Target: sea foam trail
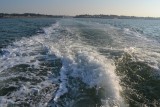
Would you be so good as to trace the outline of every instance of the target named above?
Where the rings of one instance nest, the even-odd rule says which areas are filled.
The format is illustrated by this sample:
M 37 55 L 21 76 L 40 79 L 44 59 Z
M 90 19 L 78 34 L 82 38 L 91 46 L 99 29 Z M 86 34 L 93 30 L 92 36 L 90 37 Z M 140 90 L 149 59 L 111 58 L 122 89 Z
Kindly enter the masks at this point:
M 14 43 L 13 46 L 8 46 L 7 48 L 3 49 L 4 53 L 2 57 L 0 57 L 1 62 L 0 67 L 1 65 L 1 71 L 8 69 L 20 64 L 27 64 L 37 69 L 41 68 L 41 62 L 36 58 L 42 57 L 46 57 L 49 55 L 55 55 L 54 59 L 55 58 L 60 58 L 62 62 L 62 66 L 58 77 L 50 79 L 46 76 L 45 81 L 40 83 L 35 86 L 33 86 L 27 83 L 21 87 L 20 85 L 20 90 L 18 90 L 11 95 L 12 97 L 16 96 L 20 96 L 21 99 L 25 99 L 26 95 L 30 93 L 35 90 L 39 93 L 45 87 L 53 86 L 52 89 L 53 92 L 47 93 L 51 95 L 55 92 L 54 94 L 53 102 L 57 102 L 61 101 L 62 96 L 69 92 L 67 87 L 70 86 L 69 81 L 69 77 L 78 78 L 90 88 L 96 87 L 97 91 L 103 87 L 105 91 L 105 98 L 102 98 L 104 105 L 108 105 L 108 102 L 112 102 L 116 101 L 118 103 L 123 103 L 123 100 L 120 95 L 121 88 L 119 84 L 119 80 L 117 76 L 116 76 L 114 72 L 115 68 L 114 63 L 111 59 L 108 59 L 104 56 L 99 53 L 96 48 L 85 44 L 81 40 L 81 39 L 77 33 L 73 31 L 69 27 L 63 26 L 63 23 L 57 23 L 49 27 L 44 29 L 45 34 L 41 34 L 28 38 L 24 38 L 21 40 Z M 47 101 L 51 100 L 51 96 L 48 96 L 48 99 L 42 99 L 38 103 L 39 107 L 41 105 L 46 106 Z M 52 83 L 54 83 L 56 79 L 60 81 L 58 89 L 56 92 Z M 16 99 L 11 99 L 12 101 L 8 100 L 8 102 L 13 103 Z M 67 103 L 72 104 L 72 100 Z M 42 51 L 42 55 L 38 53 Z M 1 100 L 3 102 L 6 97 Z M 47 71 L 49 76 L 50 71 Z M 35 88 L 29 88 L 33 87 Z
M 73 107 L 78 104 L 82 105 L 85 101 L 88 103 L 96 103 L 97 100 L 93 100 L 94 98 L 100 100 L 101 104 L 100 106 L 108 106 L 106 107 L 120 106 L 124 107 L 126 106 L 124 101 L 120 94 L 121 91 L 123 91 L 119 83 L 120 82 L 119 77 L 116 76 L 115 71 L 114 58 L 121 57 L 125 53 L 132 55 L 136 59 L 135 62 L 138 61 L 142 63 L 144 62 L 156 69 L 159 70 L 160 66 L 160 53 L 159 44 L 155 39 L 154 41 L 146 37 L 142 34 L 131 29 L 127 28 L 123 28 L 123 29 L 103 24 L 98 24 L 91 21 L 87 23 L 84 21 L 80 21 L 72 19 L 63 19 L 49 27 L 43 29 L 44 33 L 34 35 L 29 38 L 23 38 L 19 41 L 14 42 L 13 44 L 1 50 L 0 62 L 0 90 L 4 91 L 3 95 L 0 98 L 0 102 L 1 106 L 5 107 L 11 104 L 19 105 L 23 104 L 27 104 L 34 107 L 44 107 L 50 105 Z M 9 93 L 6 94 L 5 90 L 9 89 Z M 98 94 L 103 93 L 102 97 Z
M 69 84 L 68 83 L 68 79 L 69 77 L 80 78 L 83 82 L 91 87 L 97 87 L 97 90 L 102 87 L 105 88 L 107 98 L 111 100 L 118 100 L 116 101 L 121 102 L 123 101 L 120 95 L 121 88 L 119 84 L 119 80 L 117 76 L 116 76 L 114 72 L 115 68 L 114 63 L 113 61 L 108 59 L 101 55 L 97 51 L 95 47 L 84 45 L 83 46 L 82 41 L 74 39 L 77 34 L 72 31 L 71 29 L 63 27 L 60 25 L 58 25 L 54 36 L 54 33 L 50 35 L 49 40 L 54 39 L 55 42 L 45 41 L 45 46 L 47 46 L 51 52 L 60 58 L 61 58 L 62 62 L 62 67 L 60 73 L 60 80 L 61 82 L 56 94 L 55 93 L 54 101 L 57 102 L 61 99 L 59 98 L 68 92 L 67 88 Z M 64 33 L 60 32 L 63 31 Z M 58 37 L 55 36 L 58 35 Z

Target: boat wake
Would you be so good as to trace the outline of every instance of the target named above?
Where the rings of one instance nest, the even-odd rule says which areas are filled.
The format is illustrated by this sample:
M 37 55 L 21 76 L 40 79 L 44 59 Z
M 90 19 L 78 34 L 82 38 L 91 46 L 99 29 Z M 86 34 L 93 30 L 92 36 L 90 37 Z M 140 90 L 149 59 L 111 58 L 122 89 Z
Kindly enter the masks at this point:
M 149 96 L 153 94 L 152 92 L 145 93 L 148 90 L 159 93 L 155 90 L 160 88 L 155 85 L 151 85 L 150 83 L 155 83 L 160 81 L 153 74 L 153 69 L 158 75 L 159 63 L 155 57 L 159 57 L 159 53 L 145 50 L 143 55 L 141 54 L 142 48 L 140 47 L 131 47 L 127 41 L 131 39 L 138 42 L 142 39 L 148 41 L 147 44 L 152 42 L 145 39 L 140 36 L 130 37 L 130 35 L 134 35 L 138 33 L 132 32 L 127 29 L 122 29 L 122 30 L 106 25 L 88 23 L 87 25 L 81 21 L 67 19 L 65 20 L 61 20 L 49 27 L 43 29 L 43 32 L 28 38 L 23 38 L 19 41 L 17 41 L 5 48 L 1 49 L 0 64 L 0 106 L 6 107 L 9 106 L 56 107 L 81 107 L 79 106 L 88 107 L 125 107 L 132 105 L 137 106 L 138 102 L 141 104 L 148 105 L 154 102 Z M 143 85 L 147 87 L 143 89 L 138 87 Z M 97 25 L 99 29 L 95 29 Z M 118 34 L 122 34 L 121 38 Z M 154 100 L 158 102 L 158 98 Z M 112 37 L 113 33 L 116 36 Z M 150 78 L 148 81 L 146 77 Z M 156 95 L 152 98 L 158 97 Z M 107 41 L 107 44 L 103 43 Z M 149 88 L 155 88 L 154 90 Z

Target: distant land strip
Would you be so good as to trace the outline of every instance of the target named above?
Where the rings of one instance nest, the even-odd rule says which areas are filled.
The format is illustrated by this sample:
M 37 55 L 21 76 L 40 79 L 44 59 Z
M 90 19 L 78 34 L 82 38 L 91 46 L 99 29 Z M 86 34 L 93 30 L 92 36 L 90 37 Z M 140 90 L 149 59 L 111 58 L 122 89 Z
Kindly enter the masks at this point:
M 141 17 L 133 16 L 129 16 L 119 15 L 121 16 L 117 15 L 102 15 L 104 14 L 97 15 L 91 15 L 86 14 L 82 15 L 77 15 L 73 17 L 76 18 L 98 18 L 111 19 L 160 19 L 160 17 Z
M 96 15 L 91 15 L 87 14 L 81 15 L 72 16 L 62 15 L 47 15 L 43 14 L 29 13 L 22 13 L 24 14 L 14 13 L 10 14 L 6 13 L 0 13 L 0 18 L 96 18 L 111 19 L 154 19 L 152 20 L 156 19 L 154 20 L 159 19 L 160 21 L 160 17 L 141 17 L 133 16 L 129 16 L 119 15 L 121 16 L 117 15 L 106 15 L 102 14 Z
M 64 18 L 65 16 L 62 15 L 45 15 L 45 14 L 36 14 L 36 13 L 24 13 L 24 14 L 12 13 L 12 14 L 8 14 L 8 13 L 0 13 L 0 18 L 39 18 L 39 17 L 42 17 L 42 18 Z M 66 17 L 67 17 L 67 16 Z

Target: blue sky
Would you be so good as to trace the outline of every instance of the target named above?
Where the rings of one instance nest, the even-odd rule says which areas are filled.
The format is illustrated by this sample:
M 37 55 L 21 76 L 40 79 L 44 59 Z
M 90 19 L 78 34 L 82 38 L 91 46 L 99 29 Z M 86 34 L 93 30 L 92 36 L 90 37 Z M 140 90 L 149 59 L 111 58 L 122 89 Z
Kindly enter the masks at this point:
M 123 15 L 142 16 L 147 16 L 160 17 L 160 0 L 0 0 L 0 14 L 1 12 L 12 13 L 24 13 L 28 12 L 35 13 L 49 14 L 58 15 L 67 15 L 86 14 L 110 14 Z

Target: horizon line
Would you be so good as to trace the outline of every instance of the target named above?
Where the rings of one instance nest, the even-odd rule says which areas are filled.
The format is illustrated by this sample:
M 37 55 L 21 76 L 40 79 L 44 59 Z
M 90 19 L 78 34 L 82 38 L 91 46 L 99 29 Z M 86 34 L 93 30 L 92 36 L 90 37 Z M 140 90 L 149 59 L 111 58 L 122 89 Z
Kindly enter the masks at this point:
M 91 16 L 99 16 L 97 15 L 106 16 L 119 16 L 132 17 L 136 17 L 139 18 L 137 17 L 142 18 L 160 18 L 160 17 L 148 16 L 138 16 L 134 15 L 136 16 L 132 15 L 123 15 L 109 14 L 86 14 L 88 13 L 82 14 L 72 15 L 58 14 L 52 14 L 38 13 L 27 12 L 21 13 L 14 13 L 16 12 L 12 13 L 7 13 L 3 12 L 1 13 L 0 11 L 0 14 L 11 14 L 9 15 L 14 14 L 20 14 L 18 15 L 25 14 L 35 14 L 39 15 L 37 14 L 42 15 L 46 15 L 50 16 L 48 15 L 53 16 L 67 16 L 74 17 L 84 15 L 88 16 L 86 15 Z

